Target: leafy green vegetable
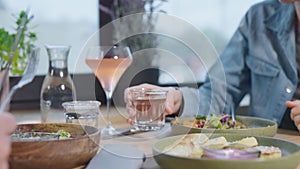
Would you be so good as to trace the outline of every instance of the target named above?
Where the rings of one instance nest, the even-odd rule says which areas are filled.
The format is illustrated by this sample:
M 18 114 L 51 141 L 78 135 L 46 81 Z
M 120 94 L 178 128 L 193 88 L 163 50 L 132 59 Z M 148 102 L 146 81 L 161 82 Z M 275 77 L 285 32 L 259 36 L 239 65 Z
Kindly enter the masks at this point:
M 233 124 L 232 120 L 228 114 L 224 114 L 220 115 L 216 114 L 212 114 L 205 116 L 197 115 L 195 118 L 195 120 L 192 125 L 197 128 L 201 128 L 208 129 L 206 128 L 222 129 L 239 128 L 237 129 L 243 128 L 247 128 L 247 126 L 238 121 L 237 121 Z
M 19 75 L 23 74 L 27 64 L 29 54 L 30 54 L 31 50 L 34 46 L 34 44 L 33 44 L 36 39 L 36 34 L 32 32 L 30 32 L 28 26 L 29 22 L 33 19 L 33 16 L 28 16 L 25 11 L 21 11 L 17 17 L 16 18 L 16 24 L 15 33 L 10 33 L 4 28 L 0 28 L 0 71 L 4 69 L 8 63 L 7 63 L 9 59 L 9 56 L 11 52 L 17 32 L 21 27 L 21 22 L 24 17 L 26 18 L 25 24 L 20 38 L 19 43 L 14 55 L 14 58 L 11 65 L 10 72 L 15 75 Z
M 196 118 L 198 120 L 205 120 L 206 118 L 206 116 L 196 115 L 195 119 Z
M 70 133 L 63 130 L 60 130 L 56 133 L 58 134 L 60 138 L 70 138 L 71 136 L 71 134 Z

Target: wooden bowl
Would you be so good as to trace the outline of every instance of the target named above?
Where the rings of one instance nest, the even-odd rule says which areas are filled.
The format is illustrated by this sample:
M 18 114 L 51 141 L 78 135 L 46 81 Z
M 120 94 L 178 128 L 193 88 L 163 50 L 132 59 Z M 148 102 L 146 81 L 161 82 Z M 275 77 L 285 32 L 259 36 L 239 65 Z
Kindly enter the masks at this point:
M 18 125 L 17 130 L 24 132 L 30 132 L 33 130 L 37 132 L 56 132 L 61 129 L 66 131 L 70 133 L 72 138 L 63 140 L 54 140 L 32 141 L 12 141 L 12 151 L 10 155 L 9 161 L 11 169 L 41 169 L 39 168 L 48 169 L 52 169 L 56 168 L 63 169 L 69 169 L 74 168 L 80 166 L 86 165 L 91 159 L 99 150 L 100 138 L 100 130 L 94 127 L 81 125 L 71 124 L 46 123 L 42 124 L 24 124 Z

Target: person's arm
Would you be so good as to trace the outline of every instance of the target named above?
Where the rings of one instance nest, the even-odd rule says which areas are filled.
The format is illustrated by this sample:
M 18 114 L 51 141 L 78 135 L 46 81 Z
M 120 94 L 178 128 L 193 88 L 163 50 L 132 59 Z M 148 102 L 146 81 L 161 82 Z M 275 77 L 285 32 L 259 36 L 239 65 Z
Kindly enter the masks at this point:
M 246 64 L 247 57 L 249 56 L 249 45 L 248 39 L 251 35 L 251 24 L 249 23 L 251 19 L 248 14 L 244 16 L 235 32 L 227 45 L 223 51 L 220 55 L 219 59 L 215 62 L 209 70 L 205 82 L 200 86 L 199 93 L 199 109 L 198 114 L 204 115 L 211 114 L 221 114 L 223 113 L 230 114 L 232 107 L 237 108 L 239 105 L 239 103 L 242 99 L 249 91 L 251 83 L 250 80 L 250 73 L 249 69 Z
M 16 122 L 13 116 L 7 113 L 2 113 L 1 111 L 0 116 L 0 169 L 7 169 L 9 168 L 8 164 L 8 160 L 11 149 L 11 147 L 10 136 L 15 129 L 16 127 Z

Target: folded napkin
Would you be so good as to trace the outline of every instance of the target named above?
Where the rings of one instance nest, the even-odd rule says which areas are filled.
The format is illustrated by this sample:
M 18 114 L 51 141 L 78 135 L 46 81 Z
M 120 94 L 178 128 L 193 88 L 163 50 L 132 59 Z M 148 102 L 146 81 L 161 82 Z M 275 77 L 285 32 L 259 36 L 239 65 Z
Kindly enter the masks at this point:
M 104 146 L 98 154 L 91 160 L 86 168 L 87 169 L 134 169 L 138 169 L 142 168 L 143 162 L 144 162 L 146 157 L 144 153 L 138 149 L 130 145 L 124 144 L 109 144 L 105 146 Z

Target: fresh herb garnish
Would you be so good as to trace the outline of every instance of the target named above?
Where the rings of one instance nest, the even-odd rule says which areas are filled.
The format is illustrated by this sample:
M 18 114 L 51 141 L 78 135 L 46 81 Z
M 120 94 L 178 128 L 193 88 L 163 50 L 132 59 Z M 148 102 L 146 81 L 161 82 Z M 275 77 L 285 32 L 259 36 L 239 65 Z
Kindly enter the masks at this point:
M 71 136 L 71 134 L 70 133 L 63 130 L 60 130 L 56 133 L 58 134 L 60 138 L 70 138 Z
M 205 120 L 206 118 L 206 116 L 196 115 L 195 119 L 196 118 L 198 120 Z

